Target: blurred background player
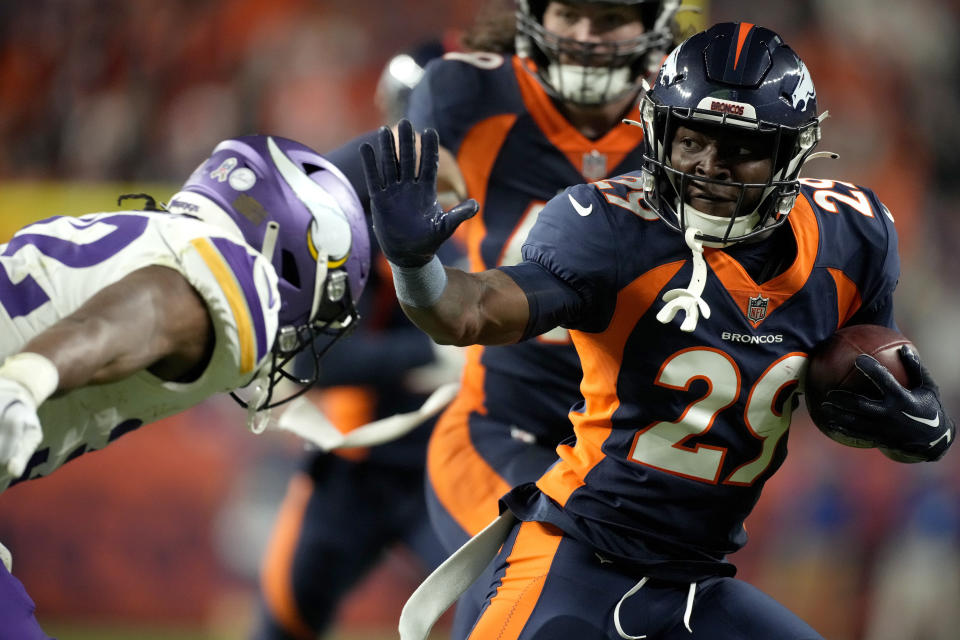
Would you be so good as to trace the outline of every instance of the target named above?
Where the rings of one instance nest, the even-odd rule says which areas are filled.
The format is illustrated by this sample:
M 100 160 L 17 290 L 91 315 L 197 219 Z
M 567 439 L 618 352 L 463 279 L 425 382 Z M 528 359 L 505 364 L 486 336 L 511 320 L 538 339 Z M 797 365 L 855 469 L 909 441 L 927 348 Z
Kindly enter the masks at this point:
M 415 554 L 416 571 L 423 577 L 447 557 L 428 519 L 423 489 L 426 444 L 435 419 L 429 419 L 403 438 L 380 446 L 308 454 L 301 469 L 291 479 L 264 557 L 260 583 L 262 600 L 260 615 L 253 637 L 259 640 L 306 639 L 320 637 L 331 627 L 343 598 L 399 544 Z M 462 362 L 457 348 L 440 349 L 407 319 L 396 300 L 389 265 L 373 244 L 372 270 L 364 300 L 358 305 L 363 321 L 353 333 L 328 351 L 314 389 L 306 393 L 340 431 L 347 433 L 372 421 L 417 409 L 439 385 L 458 379 Z M 458 34 L 452 30 L 441 39 L 427 41 L 408 53 L 398 54 L 386 64 L 377 87 L 376 100 L 386 119 L 399 120 L 427 62 L 458 46 Z M 460 251 L 452 242 L 443 258 L 450 265 L 459 260 Z M 356 151 L 359 141 L 342 146 Z
M 645 135 L 642 164 L 627 175 L 572 187 L 549 201 L 529 234 L 520 264 L 471 274 L 443 267 L 431 254 L 478 207 L 474 201 L 445 214 L 432 197 L 437 137 L 432 129 L 424 133 L 418 173 L 410 123 L 400 122 L 399 164 L 392 133 L 382 130 L 378 152 L 362 147 L 377 237 L 393 268 L 398 297 L 409 316 L 439 343 L 511 344 L 560 326 L 570 327 L 584 370 L 582 401 L 570 415 L 576 438 L 557 447 L 559 458 L 537 481 L 518 486 L 502 497 L 502 548 L 487 542 L 496 576 L 488 581 L 485 607 L 469 633 L 470 638 L 792 638 L 809 640 L 822 637 L 796 615 L 736 575 L 728 557 L 747 542 L 744 520 L 787 454 L 787 435 L 808 353 L 842 326 L 865 323 L 895 327 L 893 296 L 901 271 L 893 216 L 871 190 L 847 182 L 798 178 L 821 138 L 816 92 L 807 67 L 775 32 L 749 23 L 721 23 L 687 40 L 670 53 L 640 107 Z M 913 349 L 899 351 L 910 381 L 903 387 L 877 360 L 861 355 L 856 364 L 878 389 L 878 398 L 834 390 L 822 405 L 831 427 L 866 440 L 894 459 L 938 461 L 954 441 L 955 429 L 934 382 Z M 419 593 L 427 608 L 450 591 L 450 575 L 443 591 Z M 422 637 L 405 626 L 401 620 L 401 637 Z M 470 558 L 471 544 L 455 557 Z
M 621 122 L 634 112 L 641 90 L 640 80 L 657 67 L 674 40 L 679 2 L 671 0 L 629 0 L 620 2 L 520 0 L 513 6 L 494 3 L 465 35 L 465 44 L 473 53 L 452 54 L 428 66 L 423 80 L 414 88 L 408 114 L 417 131 L 431 126 L 439 132 L 440 144 L 456 158 L 456 165 L 441 165 L 441 180 L 457 181 L 444 175 L 445 168 L 460 169 L 468 195 L 480 202 L 481 212 L 461 227 L 457 236 L 465 240 L 472 271 L 519 263 L 521 246 L 545 203 L 566 186 L 616 175 L 640 164 L 643 132 Z M 555 445 L 572 434 L 567 414 L 580 397 L 581 366 L 567 331 L 559 328 L 518 345 L 468 347 L 460 394 L 436 424 L 428 450 L 428 502 L 431 520 L 450 553 L 497 516 L 497 500 L 513 486 L 536 479 L 556 458 Z M 462 603 L 455 626 L 476 616 Z
M 49 218 L 21 229 L 0 251 L 0 323 L 4 324 L 0 371 L 0 488 L 46 475 L 83 454 L 100 449 L 133 430 L 193 406 L 215 394 L 247 386 L 248 425 L 259 431 L 271 408 L 286 400 L 275 394 L 277 383 L 290 376 L 282 368 L 306 348 L 318 359 L 317 340 L 336 341 L 357 319 L 355 306 L 369 274 L 369 248 L 366 222 L 355 190 L 336 166 L 305 146 L 284 138 L 250 136 L 222 141 L 172 198 L 166 210 L 158 210 L 147 196 L 147 210 Z M 33 604 L 12 574 L 9 553 L 0 568 L 0 629 L 5 638 L 44 638 L 33 616 Z

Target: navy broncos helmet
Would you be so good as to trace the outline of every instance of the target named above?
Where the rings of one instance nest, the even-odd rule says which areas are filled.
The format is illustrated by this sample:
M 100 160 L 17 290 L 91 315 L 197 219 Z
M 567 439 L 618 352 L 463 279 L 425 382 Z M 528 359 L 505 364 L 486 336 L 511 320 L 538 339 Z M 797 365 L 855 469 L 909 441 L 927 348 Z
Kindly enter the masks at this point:
M 369 275 L 370 252 L 366 218 L 360 201 L 343 172 L 315 151 L 293 140 L 275 136 L 251 135 L 222 141 L 186 181 L 167 206 L 170 212 L 195 216 L 239 235 L 271 262 L 278 277 L 279 305 L 279 330 L 273 341 L 271 360 L 262 373 L 269 379 L 265 397 L 256 400 L 256 409 L 267 408 L 293 398 L 272 401 L 273 388 L 284 377 L 306 386 L 316 381 L 317 369 L 311 378 L 298 379 L 283 369 L 298 352 L 311 348 L 316 362 L 324 351 L 318 351 L 316 337 L 328 337 L 324 349 L 351 330 L 359 317 L 355 306 Z
M 799 192 L 799 171 L 821 138 L 815 89 L 808 70 L 796 53 L 774 31 L 748 23 L 721 23 L 689 38 L 670 53 L 640 105 L 645 148 L 642 170 L 646 202 L 669 226 L 684 233 L 690 227 L 698 229 L 703 242 L 723 245 L 755 236 L 785 222 Z M 737 208 L 732 218 L 707 215 L 684 203 L 683 195 L 691 182 L 716 183 L 720 181 L 679 171 L 670 165 L 670 148 L 676 127 L 692 122 L 709 123 L 770 136 L 773 169 L 766 183 L 753 184 L 722 182 L 740 188 Z M 759 203 L 749 211 L 744 203 L 747 188 L 763 190 Z
M 597 4 L 633 6 L 638 8 L 644 27 L 644 33 L 632 39 L 614 42 L 583 41 L 557 35 L 544 28 L 543 19 L 549 0 L 516 0 L 516 51 L 520 57 L 532 59 L 536 64 L 539 80 L 549 94 L 558 100 L 580 105 L 600 105 L 609 103 L 639 89 L 639 78 L 651 73 L 674 41 L 674 17 L 680 7 L 679 0 L 563 0 L 567 4 Z

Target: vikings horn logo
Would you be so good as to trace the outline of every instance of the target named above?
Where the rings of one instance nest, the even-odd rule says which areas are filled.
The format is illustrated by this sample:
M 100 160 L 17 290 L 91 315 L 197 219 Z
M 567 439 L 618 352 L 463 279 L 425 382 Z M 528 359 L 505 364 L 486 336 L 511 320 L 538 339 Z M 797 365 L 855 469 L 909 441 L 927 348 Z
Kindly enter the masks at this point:
M 315 260 L 318 256 L 317 248 L 322 246 L 327 250 L 330 268 L 340 267 L 349 257 L 352 239 L 349 223 L 338 203 L 325 189 L 311 179 L 301 170 L 281 151 L 272 138 L 267 138 L 267 144 L 271 157 L 281 176 L 287 184 L 310 211 L 315 221 L 307 231 L 308 248 Z
M 791 96 L 792 108 L 802 111 L 807 108 L 809 101 L 816 98 L 815 89 L 810 75 L 804 63 L 800 61 L 800 76 L 797 84 Z

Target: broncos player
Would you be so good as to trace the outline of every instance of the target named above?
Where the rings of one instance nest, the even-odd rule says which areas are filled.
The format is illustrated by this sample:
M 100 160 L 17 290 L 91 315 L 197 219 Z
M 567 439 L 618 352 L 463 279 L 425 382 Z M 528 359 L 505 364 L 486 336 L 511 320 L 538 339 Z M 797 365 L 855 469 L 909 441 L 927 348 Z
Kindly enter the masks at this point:
M 521 243 L 546 202 L 567 185 L 617 175 L 640 163 L 643 132 L 621 121 L 636 106 L 641 88 L 640 79 L 657 67 L 674 39 L 673 26 L 679 0 L 565 1 L 517 0 L 515 16 L 485 15 L 464 39 L 473 53 L 452 54 L 430 65 L 412 95 L 408 116 L 417 129 L 435 128 L 443 146 L 457 161 L 441 163 L 440 180 L 449 185 L 460 185 L 481 204 L 481 213 L 462 228 L 473 272 L 519 262 Z M 568 332 L 561 327 L 518 345 L 468 348 L 460 394 L 438 421 L 430 440 L 427 461 L 427 492 L 431 521 L 450 553 L 497 516 L 497 499 L 513 486 L 536 479 L 556 458 L 555 446 L 572 433 L 566 413 L 579 397 L 580 364 Z M 460 601 L 454 631 L 474 616 L 468 603 L 482 600 L 472 594 Z
M 369 272 L 369 244 L 365 216 L 355 190 L 333 163 L 303 145 L 279 137 L 249 136 L 222 141 L 171 199 L 166 211 L 157 210 L 148 197 L 148 209 L 50 218 L 25 227 L 0 249 L 0 353 L 5 359 L 0 367 L 0 488 L 48 474 L 75 457 L 99 449 L 140 426 L 188 408 L 217 393 L 251 385 L 245 401 L 251 428 L 262 429 L 267 410 L 283 401 L 274 392 L 284 364 L 322 335 L 333 341 L 356 321 L 355 300 L 360 296 Z M 9 555 L 0 571 L 0 628 L 18 638 L 45 638 L 33 615 L 33 604 L 9 569 Z
M 410 125 L 401 127 L 398 163 L 391 134 L 382 131 L 379 152 L 363 147 L 377 236 L 394 269 L 398 296 L 411 318 L 438 342 L 502 344 L 526 340 L 560 325 L 569 328 L 583 365 L 582 399 L 571 414 L 575 439 L 558 447 L 559 460 L 535 482 L 514 488 L 501 501 L 506 510 L 491 529 L 471 541 L 442 570 L 451 570 L 483 547 L 496 553 L 486 604 L 469 638 L 821 638 L 814 630 L 774 600 L 739 579 L 726 557 L 747 542 L 743 524 L 765 483 L 784 461 L 790 417 L 810 350 L 842 326 L 855 323 L 894 325 L 892 296 L 900 271 L 893 217 L 869 188 L 830 179 L 798 179 L 821 137 L 816 94 L 806 66 L 775 32 L 747 23 L 723 23 L 689 38 L 669 55 L 640 109 L 646 141 L 640 170 L 569 189 L 546 204 L 523 247 L 523 263 L 472 274 L 441 267 L 431 253 L 477 207 L 466 205 L 445 216 L 433 202 L 436 136 L 425 132 L 418 178 Z M 879 400 L 835 391 L 826 402 L 832 421 L 905 459 L 937 460 L 950 446 L 956 429 L 941 405 L 938 389 L 914 351 L 901 351 L 913 383 L 905 389 L 876 361 L 863 356 L 857 364 L 884 394 Z M 401 637 L 417 637 L 424 614 L 418 607 L 431 599 L 411 598 L 401 622 Z
M 472 271 L 519 263 L 521 243 L 547 201 L 568 185 L 621 173 L 640 162 L 643 132 L 620 121 L 637 104 L 641 77 L 661 60 L 672 40 L 671 24 L 678 2 L 641 0 L 617 2 L 520 0 L 516 6 L 514 56 L 490 52 L 505 45 L 499 23 L 477 27 L 466 38 L 479 53 L 452 54 L 430 65 L 412 96 L 408 116 L 417 129 L 436 128 L 444 149 L 454 154 L 468 193 L 480 203 L 482 213 L 463 227 Z M 571 432 L 566 412 L 579 397 L 580 364 L 567 331 L 559 328 L 515 347 L 473 347 L 468 352 L 461 393 L 437 423 L 428 450 L 428 495 L 433 523 L 451 552 L 497 516 L 496 499 L 514 485 L 537 478 L 556 458 L 554 446 Z M 453 184 L 446 168 L 452 165 L 441 164 L 441 179 Z

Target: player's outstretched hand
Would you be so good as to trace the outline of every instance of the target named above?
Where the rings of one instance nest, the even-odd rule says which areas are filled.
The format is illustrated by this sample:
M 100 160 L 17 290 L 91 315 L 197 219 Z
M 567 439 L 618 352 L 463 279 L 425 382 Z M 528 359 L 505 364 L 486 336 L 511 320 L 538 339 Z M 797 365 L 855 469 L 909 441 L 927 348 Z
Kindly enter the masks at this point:
M 904 345 L 900 350 L 901 359 L 912 384 L 911 388 L 904 388 L 886 367 L 870 356 L 861 355 L 856 358 L 856 367 L 872 382 L 879 392 L 879 400 L 843 390 L 829 391 L 821 408 L 825 417 L 842 432 L 872 441 L 891 458 L 904 462 L 929 461 L 939 459 L 950 446 L 955 436 L 955 425 L 943 409 L 938 388 L 916 351 Z
M 12 476 L 17 478 L 22 475 L 30 458 L 41 442 L 43 437 L 36 405 L 30 392 L 18 382 L 0 377 L 0 465 Z
M 365 142 L 360 148 L 370 201 L 374 230 L 383 253 L 391 263 L 403 267 L 420 267 L 430 261 L 441 244 L 450 237 L 459 224 L 474 215 L 478 209 L 477 201 L 470 199 L 445 212 L 437 201 L 436 183 L 438 167 L 438 136 L 436 130 L 428 129 L 422 134 L 419 170 L 416 165 L 416 138 L 411 123 L 404 119 L 398 123 L 398 145 L 395 146 L 393 132 L 387 127 L 380 127 L 377 150 Z

